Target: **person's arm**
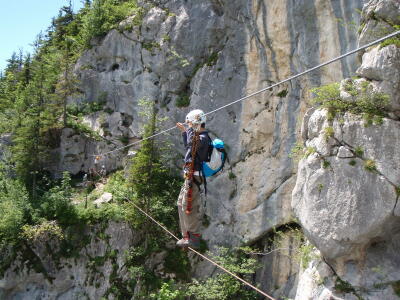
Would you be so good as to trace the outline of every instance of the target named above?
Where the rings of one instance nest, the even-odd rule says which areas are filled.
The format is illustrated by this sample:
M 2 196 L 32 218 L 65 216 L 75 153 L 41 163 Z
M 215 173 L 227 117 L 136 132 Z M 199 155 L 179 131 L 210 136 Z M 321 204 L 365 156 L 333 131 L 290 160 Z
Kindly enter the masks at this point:
M 187 133 L 185 130 L 183 133 L 182 131 L 182 136 L 184 147 L 187 148 L 187 143 L 188 145 L 187 140 Z

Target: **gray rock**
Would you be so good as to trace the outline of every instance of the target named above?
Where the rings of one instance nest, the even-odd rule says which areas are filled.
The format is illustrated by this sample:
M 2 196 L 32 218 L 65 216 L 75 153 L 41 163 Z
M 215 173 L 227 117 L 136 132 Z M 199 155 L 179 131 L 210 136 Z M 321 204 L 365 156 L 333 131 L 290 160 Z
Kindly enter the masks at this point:
M 357 74 L 371 80 L 375 91 L 387 94 L 390 96 L 390 104 L 389 108 L 397 113 L 400 112 L 400 49 L 393 45 L 389 45 L 383 48 L 376 47 L 370 50 L 363 55 L 363 61 L 361 66 L 357 69 Z
M 340 158 L 353 158 L 354 156 L 353 152 L 351 152 L 351 150 L 343 146 L 340 146 L 338 150 L 337 157 Z
M 110 203 L 112 201 L 113 197 L 114 196 L 110 193 L 108 192 L 104 192 L 99 198 L 92 202 L 97 206 L 99 206 L 105 203 Z
M 296 185 L 293 191 L 292 206 L 308 236 L 315 244 L 324 256 L 332 259 L 346 255 L 356 247 L 364 247 L 373 239 L 385 233 L 384 229 L 391 224 L 397 197 L 394 186 L 400 185 L 400 155 L 397 150 L 400 145 L 400 123 L 386 118 L 381 126 L 364 127 L 362 121 L 351 120 L 349 116 L 344 116 L 344 124 L 341 128 L 342 144 L 336 157 L 326 154 L 324 159 L 330 162 L 330 168 L 323 168 L 320 163 L 321 157 L 317 154 L 311 155 L 300 162 Z M 322 128 L 326 121 L 321 111 L 315 111 L 316 117 L 311 116 L 308 122 L 309 126 L 321 129 L 319 136 L 307 142 L 307 146 L 313 144 L 320 154 L 330 153 L 329 145 L 323 145 L 314 141 L 321 141 L 324 134 Z M 357 146 L 363 150 L 363 160 L 356 158 L 356 165 L 350 166 L 348 158 L 353 157 L 350 147 L 353 151 Z M 364 165 L 367 160 L 373 161 L 376 165 L 377 172 L 365 170 Z M 312 120 L 319 120 L 317 125 Z

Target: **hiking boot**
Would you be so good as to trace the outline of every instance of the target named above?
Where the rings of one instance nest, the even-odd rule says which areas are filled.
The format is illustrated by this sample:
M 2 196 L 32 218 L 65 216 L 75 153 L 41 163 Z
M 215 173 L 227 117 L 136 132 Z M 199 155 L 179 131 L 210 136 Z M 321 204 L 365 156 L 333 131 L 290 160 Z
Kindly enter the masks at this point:
M 175 244 L 178 245 L 176 246 L 185 248 L 186 247 L 190 247 L 194 249 L 199 249 L 200 247 L 200 234 L 190 233 L 189 231 L 188 236 L 185 236 Z
M 178 247 L 187 247 L 189 238 L 189 235 L 187 234 L 185 234 L 181 240 L 180 238 L 179 242 L 178 240 L 176 244 Z

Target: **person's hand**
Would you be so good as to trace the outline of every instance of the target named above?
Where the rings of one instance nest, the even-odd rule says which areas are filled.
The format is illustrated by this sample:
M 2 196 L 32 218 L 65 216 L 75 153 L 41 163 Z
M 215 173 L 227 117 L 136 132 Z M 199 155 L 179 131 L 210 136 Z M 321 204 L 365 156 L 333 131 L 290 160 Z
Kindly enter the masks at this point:
M 185 132 L 186 131 L 185 127 L 183 123 L 179 123 L 179 121 L 176 125 L 181 132 Z

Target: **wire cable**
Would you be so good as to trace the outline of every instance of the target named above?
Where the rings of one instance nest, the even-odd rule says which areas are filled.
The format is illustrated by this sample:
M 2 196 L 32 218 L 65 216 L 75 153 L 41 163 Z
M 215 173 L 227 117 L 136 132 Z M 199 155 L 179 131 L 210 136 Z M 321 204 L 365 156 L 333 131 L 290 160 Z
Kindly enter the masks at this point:
M 188 247 L 188 249 L 201 257 L 214 265 L 222 270 L 249 287 L 271 300 L 276 300 L 276 299 L 266 293 L 248 282 L 241 278 L 239 276 L 228 270 L 219 264 L 215 262 L 211 259 L 201 253 L 190 247 Z M 137 209 L 161 228 L 176 240 L 178 241 L 180 239 L 176 236 L 170 231 L 162 224 L 156 220 L 150 215 L 133 202 L 126 198 L 125 199 L 127 200 Z
M 377 44 L 385 40 L 400 34 L 400 30 L 399 30 L 376 40 L 346 53 L 330 60 L 320 64 L 307 70 L 292 76 L 276 83 L 250 94 L 236 100 L 228 103 L 209 112 L 205 113 L 206 116 L 212 114 L 237 103 L 248 99 L 282 84 L 293 80 L 304 75 L 314 71 L 318 69 L 341 59 L 365 49 Z M 173 126 L 175 127 L 168 128 L 150 136 L 134 142 L 130 144 L 123 146 L 101 154 L 92 155 L 92 156 L 101 157 L 106 155 L 140 143 L 146 140 L 151 139 L 165 133 L 170 131 L 176 128 L 178 126 Z

